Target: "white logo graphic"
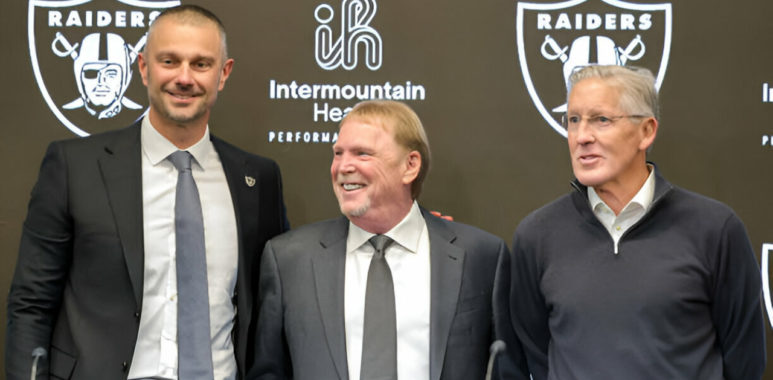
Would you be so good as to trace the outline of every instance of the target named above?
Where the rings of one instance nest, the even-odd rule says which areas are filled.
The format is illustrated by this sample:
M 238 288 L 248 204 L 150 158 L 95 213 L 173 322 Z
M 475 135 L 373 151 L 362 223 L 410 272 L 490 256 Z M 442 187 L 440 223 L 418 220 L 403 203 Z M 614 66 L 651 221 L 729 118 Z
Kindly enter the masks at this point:
M 765 103 L 773 103 L 773 89 L 766 81 L 762 86 L 762 102 Z
M 113 33 L 100 34 L 94 33 L 87 35 L 80 44 L 70 44 L 61 32 L 57 32 L 51 48 L 58 57 L 71 57 L 74 62 L 73 66 L 76 82 L 81 96 L 61 107 L 68 110 L 85 107 L 88 112 L 100 119 L 113 117 L 120 113 L 122 105 L 132 109 L 141 109 L 142 106 L 123 96 L 132 78 L 131 66 L 142 49 L 146 39 L 145 34 L 135 46 L 126 44 L 121 36 Z
M 660 87 L 665 74 L 670 50 L 671 30 L 671 4 L 636 4 L 613 0 L 572 0 L 559 3 L 518 3 L 516 21 L 517 25 L 517 45 L 521 69 L 528 92 L 539 112 L 552 128 L 566 138 L 567 133 L 560 123 L 560 116 L 566 112 L 566 88 L 569 76 L 578 69 L 591 64 L 618 65 L 623 66 L 635 61 L 637 66 L 648 67 L 656 76 L 656 89 Z
M 126 126 L 142 117 L 148 108 L 134 100 L 146 98 L 144 87 L 134 78 L 132 66 L 145 44 L 147 27 L 163 9 L 178 5 L 180 1 L 122 0 L 66 0 L 60 1 L 30 0 L 28 16 L 28 37 L 31 61 L 36 80 L 47 105 L 62 123 L 75 134 L 85 136 L 91 133 Z
M 353 70 L 357 65 L 360 46 L 364 49 L 365 61 L 368 68 L 373 71 L 378 70 L 382 63 L 382 42 L 379 33 L 369 25 L 376 13 L 377 7 L 375 0 L 342 0 L 339 17 L 341 21 L 340 34 L 336 39 L 332 29 L 329 25 L 335 14 L 332 7 L 327 4 L 320 4 L 315 11 L 315 18 L 320 24 L 315 31 L 315 57 L 319 66 L 326 70 L 333 70 L 341 66 L 347 70 Z
M 769 261 L 770 251 L 773 251 L 773 243 L 763 243 L 762 247 L 761 258 L 762 284 L 765 307 L 772 328 L 773 326 L 773 304 L 771 301 L 771 293 L 769 281 Z

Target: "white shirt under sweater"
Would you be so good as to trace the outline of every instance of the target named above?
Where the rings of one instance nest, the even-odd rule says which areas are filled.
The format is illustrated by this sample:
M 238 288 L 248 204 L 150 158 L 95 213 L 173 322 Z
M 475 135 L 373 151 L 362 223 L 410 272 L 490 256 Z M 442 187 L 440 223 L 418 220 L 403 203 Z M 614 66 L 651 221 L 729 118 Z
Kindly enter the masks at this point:
M 177 379 L 177 311 L 176 250 L 174 218 L 174 206 L 178 172 L 167 157 L 178 148 L 156 131 L 145 116 L 141 129 L 143 197 L 144 275 L 143 300 L 138 337 L 128 378 Z M 208 126 L 204 138 L 186 150 L 193 155 L 192 173 L 197 185 L 202 205 L 208 277 L 213 364 L 215 379 L 235 379 L 237 371 L 231 334 L 235 312 L 232 300 L 236 282 L 238 259 L 238 238 L 232 200 L 220 159 L 211 141 Z
M 386 249 L 385 256 L 391 270 L 395 289 L 395 298 L 397 333 L 397 367 L 399 379 L 422 380 L 429 380 L 430 289 L 430 247 L 427 226 L 415 201 L 410 211 L 403 220 L 385 235 L 396 241 Z M 369 265 L 375 249 L 368 241 L 374 234 L 363 230 L 350 222 L 346 248 L 345 281 L 345 322 L 347 358 L 350 380 L 360 380 L 363 334 L 364 305 Z
M 598 219 L 607 230 L 614 241 L 614 254 L 618 254 L 618 245 L 621 237 L 626 231 L 643 217 L 653 201 L 655 186 L 654 168 L 649 164 L 648 167 L 650 173 L 647 179 L 635 196 L 627 204 L 618 215 L 615 215 L 609 206 L 603 201 L 592 187 L 588 187 L 588 196 L 591 207 L 594 213 Z

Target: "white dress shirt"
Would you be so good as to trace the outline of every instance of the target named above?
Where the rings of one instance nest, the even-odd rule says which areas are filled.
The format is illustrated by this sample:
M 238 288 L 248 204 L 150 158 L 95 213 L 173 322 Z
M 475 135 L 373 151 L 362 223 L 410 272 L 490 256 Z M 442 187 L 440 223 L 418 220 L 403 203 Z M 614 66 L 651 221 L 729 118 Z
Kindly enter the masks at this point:
M 397 333 L 397 370 L 399 379 L 429 380 L 430 289 L 430 247 L 427 226 L 415 201 L 410 211 L 403 220 L 385 235 L 396 241 L 386 249 L 385 256 L 394 280 Z M 364 305 L 369 265 L 375 250 L 368 241 L 374 234 L 367 232 L 350 222 L 346 248 L 345 281 L 345 322 L 347 358 L 350 380 L 360 380 L 363 337 Z
M 143 300 L 138 337 L 128 378 L 177 379 L 177 307 L 176 254 L 174 207 L 178 172 L 166 157 L 179 149 L 156 131 L 145 116 L 141 129 L 143 200 L 144 267 Z M 205 239 L 213 364 L 215 379 L 235 379 L 237 371 L 231 334 L 235 312 L 232 300 L 236 282 L 238 259 L 238 237 L 232 200 L 220 159 L 210 139 L 208 126 L 204 138 L 186 150 L 193 155 L 192 171 L 201 199 Z
M 588 197 L 593 211 L 597 218 L 605 227 L 614 241 L 614 253 L 618 255 L 618 244 L 621 237 L 626 231 L 643 217 L 653 201 L 655 186 L 654 168 L 649 164 L 648 167 L 650 173 L 647 179 L 635 196 L 629 202 L 622 210 L 619 215 L 615 215 L 609 206 L 603 201 L 592 187 L 588 187 Z

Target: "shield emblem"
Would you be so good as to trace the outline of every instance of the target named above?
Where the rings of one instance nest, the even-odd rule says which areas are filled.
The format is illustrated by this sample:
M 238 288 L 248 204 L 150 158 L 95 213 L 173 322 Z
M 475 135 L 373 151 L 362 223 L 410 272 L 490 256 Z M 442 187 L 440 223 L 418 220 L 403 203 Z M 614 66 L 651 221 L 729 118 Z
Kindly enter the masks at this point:
M 77 135 L 82 136 L 126 126 L 138 120 L 147 112 L 146 91 L 134 65 L 137 55 L 144 47 L 148 25 L 165 8 L 180 5 L 178 1 L 114 0 L 30 0 L 28 12 L 28 38 L 31 63 L 36 80 L 46 104 L 64 126 Z
M 561 116 L 566 110 L 567 79 L 574 70 L 590 64 L 605 64 L 632 65 L 648 68 L 656 77 L 655 87 L 659 90 L 665 76 L 670 51 L 672 18 L 671 4 L 638 4 L 613 0 L 571 0 L 557 3 L 536 3 L 518 2 L 516 18 L 517 46 L 520 66 L 528 92 L 536 108 L 551 128 L 566 138 L 567 133 L 560 123 Z

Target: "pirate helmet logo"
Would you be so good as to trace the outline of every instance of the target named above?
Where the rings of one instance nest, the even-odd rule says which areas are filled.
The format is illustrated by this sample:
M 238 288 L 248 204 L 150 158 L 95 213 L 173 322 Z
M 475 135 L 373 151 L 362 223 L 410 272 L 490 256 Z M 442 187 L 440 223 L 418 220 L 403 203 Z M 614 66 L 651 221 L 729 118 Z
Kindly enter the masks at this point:
M 633 63 L 648 68 L 656 74 L 656 87 L 659 89 L 665 74 L 670 49 L 671 29 L 671 4 L 636 4 L 613 0 L 571 0 L 559 3 L 518 3 L 516 20 L 518 53 L 521 69 L 528 92 L 539 112 L 554 130 L 565 137 L 567 132 L 560 124 L 561 115 L 566 112 L 566 95 L 568 80 L 573 72 L 585 66 L 594 64 L 623 66 Z
M 120 35 L 112 33 L 93 33 L 86 36 L 80 44 L 80 51 L 75 54 L 76 45 L 64 51 L 55 50 L 57 55 L 76 55 L 73 63 L 73 70 L 80 97 L 64 105 L 64 109 L 75 109 L 83 107 L 92 115 L 96 116 L 100 119 L 113 117 L 120 113 L 123 105 L 131 109 L 141 109 L 142 106 L 123 96 L 132 78 L 131 64 L 136 59 L 137 53 L 133 47 L 130 53 L 130 47 Z M 52 45 L 52 49 L 56 49 L 56 45 Z M 58 32 L 57 37 L 63 36 Z M 61 37 L 54 41 L 61 41 Z
M 148 26 L 163 9 L 178 5 L 180 1 L 138 0 L 70 0 L 60 1 L 30 0 L 28 28 L 30 55 L 34 73 L 44 99 L 51 110 L 61 123 L 77 135 L 85 136 L 91 133 L 123 127 L 135 122 L 145 114 L 147 106 L 137 102 L 146 99 L 146 91 L 138 75 L 133 75 L 132 66 L 145 45 Z

